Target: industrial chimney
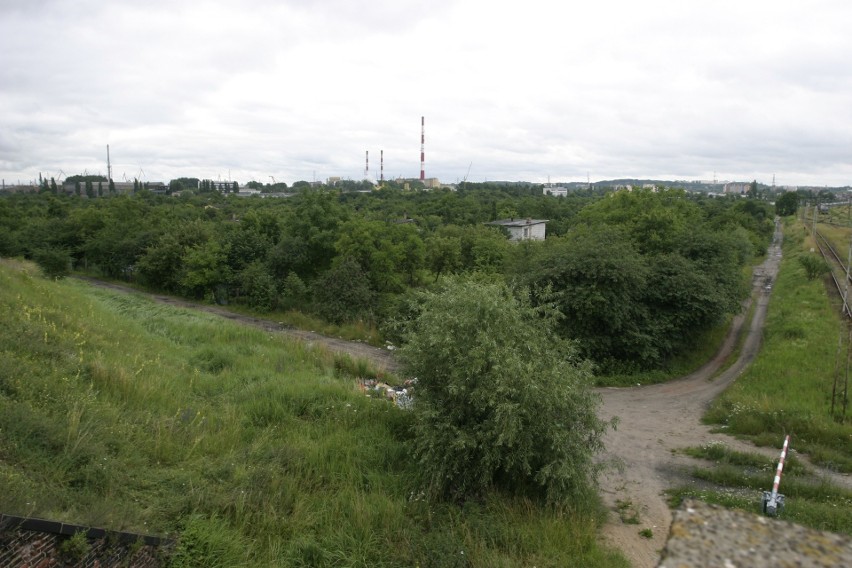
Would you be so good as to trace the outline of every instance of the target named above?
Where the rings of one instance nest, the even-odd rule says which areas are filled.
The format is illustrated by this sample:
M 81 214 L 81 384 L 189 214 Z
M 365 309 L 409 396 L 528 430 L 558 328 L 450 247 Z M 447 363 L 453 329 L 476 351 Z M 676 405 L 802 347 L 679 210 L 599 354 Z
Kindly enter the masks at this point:
M 421 182 L 425 181 L 425 118 L 423 115 L 421 118 L 421 151 L 420 155 L 421 161 L 420 180 Z

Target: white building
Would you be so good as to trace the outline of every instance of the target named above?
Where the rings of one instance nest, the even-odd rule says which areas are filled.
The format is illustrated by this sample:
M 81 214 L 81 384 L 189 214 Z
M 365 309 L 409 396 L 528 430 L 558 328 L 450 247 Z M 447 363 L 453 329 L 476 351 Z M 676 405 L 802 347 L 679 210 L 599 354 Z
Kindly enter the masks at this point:
M 527 218 L 525 219 L 509 219 L 499 220 L 488 223 L 489 225 L 505 227 L 510 232 L 510 241 L 535 240 L 545 240 L 546 224 L 549 220 L 540 220 Z

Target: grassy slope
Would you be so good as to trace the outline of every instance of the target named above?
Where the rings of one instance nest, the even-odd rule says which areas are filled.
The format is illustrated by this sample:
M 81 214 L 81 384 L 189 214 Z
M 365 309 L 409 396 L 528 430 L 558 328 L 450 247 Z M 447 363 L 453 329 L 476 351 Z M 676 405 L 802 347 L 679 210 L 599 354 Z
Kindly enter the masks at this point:
M 352 378 L 335 376 L 331 356 L 255 329 L 246 328 L 209 315 L 160 306 L 141 298 L 97 290 L 75 281 L 49 282 L 40 278 L 32 266 L 4 260 L 0 264 L 0 488 L 0 511 L 151 533 L 182 531 L 183 540 L 172 565 L 355 566 L 623 566 L 624 560 L 596 544 L 599 509 L 595 500 L 556 511 L 496 495 L 464 506 L 428 503 L 418 498 L 406 452 L 407 415 L 385 402 L 369 399 L 358 392 Z

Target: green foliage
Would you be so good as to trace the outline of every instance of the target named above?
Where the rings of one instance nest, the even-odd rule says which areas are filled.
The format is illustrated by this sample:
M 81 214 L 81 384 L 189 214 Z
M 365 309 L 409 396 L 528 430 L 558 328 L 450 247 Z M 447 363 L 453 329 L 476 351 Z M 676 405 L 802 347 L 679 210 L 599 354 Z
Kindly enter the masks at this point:
M 830 267 L 826 261 L 821 257 L 815 254 L 809 253 L 803 253 L 798 256 L 798 260 L 801 266 L 804 268 L 806 276 L 808 280 L 814 280 L 821 277 L 830 272 Z
M 281 284 L 281 288 L 282 304 L 286 307 L 292 308 L 304 304 L 309 296 L 309 291 L 307 287 L 300 277 L 294 272 L 289 273 Z
M 315 283 L 313 294 L 317 313 L 322 317 L 333 323 L 339 323 L 361 319 L 368 318 L 371 313 L 375 300 L 374 294 L 370 288 L 370 281 L 356 260 L 350 257 L 345 257 L 334 265 L 331 269 L 322 275 Z
M 248 305 L 253 308 L 260 311 L 265 312 L 271 311 L 277 305 L 277 291 L 275 281 L 263 263 L 256 261 L 245 268 L 240 275 L 240 285 L 242 293 L 245 297 Z
M 533 308 L 524 296 L 516 297 L 505 285 L 449 278 L 439 291 L 426 293 L 418 318 L 411 324 L 401 353 L 408 374 L 417 377 L 413 449 L 430 494 L 461 500 L 478 497 L 494 487 L 521 494 L 544 497 L 551 502 L 562 502 L 582 494 L 595 480 L 593 457 L 602 447 L 601 437 L 606 426 L 596 416 L 597 399 L 588 388 L 591 375 L 588 366 L 576 362 L 572 346 L 559 339 L 551 329 L 554 314 Z
M 620 193 L 586 207 L 579 215 L 580 224 L 563 237 L 548 239 L 542 248 L 526 250 L 524 258 L 515 259 L 512 269 L 518 279 L 535 289 L 549 287 L 553 291 L 548 297 L 564 317 L 559 324 L 564 337 L 577 340 L 584 355 L 595 361 L 603 374 L 626 374 L 658 368 L 695 344 L 696 339 L 739 310 L 739 304 L 747 290 L 741 275 L 741 269 L 750 257 L 752 245 L 748 231 L 730 221 L 723 231 L 704 221 L 701 209 L 679 191 Z
M 424 244 L 411 225 L 391 225 L 378 221 L 351 220 L 341 226 L 340 235 L 335 247 L 339 258 L 350 258 L 356 261 L 369 279 L 371 288 L 377 292 L 401 292 L 407 283 L 415 283 L 418 272 L 424 261 Z
M 52 278 L 61 278 L 66 276 L 70 273 L 71 263 L 71 258 L 67 250 L 61 249 L 49 249 L 40 249 L 33 252 L 33 259 L 39 266 L 47 277 Z
M 213 296 L 214 292 L 218 287 L 223 286 L 230 280 L 231 274 L 230 268 L 226 263 L 228 250 L 215 240 L 210 240 L 195 245 L 185 250 L 182 259 L 183 268 L 179 282 L 184 294 L 192 298 L 201 299 L 207 296 Z
M 297 195 L 287 199 L 243 200 L 213 190 L 208 179 L 200 192 L 185 191 L 177 199 L 147 193 L 103 199 L 72 199 L 62 195 L 10 195 L 0 201 L 0 253 L 33 258 L 36 250 L 68 250 L 74 270 L 131 281 L 153 290 L 244 305 L 260 311 L 278 308 L 312 311 L 319 278 L 331 278 L 346 257 L 355 258 L 367 280 L 372 298 L 361 296 L 351 314 L 332 308 L 333 319 L 369 317 L 380 328 L 392 316 L 399 297 L 441 280 L 441 276 L 477 272 L 538 287 L 550 283 L 566 318 L 559 327 L 564 337 L 579 340 L 581 351 L 607 373 L 665 370 L 711 328 L 737 309 L 744 290 L 742 269 L 754 254 L 763 254 L 772 230 L 772 208 L 764 201 L 697 198 L 674 190 L 607 193 L 582 190 L 560 199 L 544 194 L 541 186 L 528 184 L 466 183 L 457 191 L 404 191 L 391 182 L 379 190 L 363 194 L 359 183 L 318 190 L 303 182 Z M 521 217 L 549 218 L 547 243 L 510 243 L 499 229 L 483 225 L 505 208 Z M 594 269 L 546 264 L 549 260 L 583 260 L 581 253 L 558 253 L 568 242 L 580 244 Z M 195 188 L 199 180 L 181 177 L 171 187 Z M 624 251 L 635 258 L 624 257 L 624 274 L 617 268 Z M 640 288 L 625 290 L 626 280 Z M 599 242 L 603 258 L 594 258 Z M 617 233 L 616 243 L 606 242 Z
M 69 563 L 74 564 L 81 562 L 89 552 L 91 550 L 91 546 L 86 535 L 86 531 L 79 531 L 69 538 L 65 539 L 59 547 L 60 554 L 65 561 Z
M 591 494 L 567 507 L 545 508 L 526 500 L 488 492 L 482 502 L 463 506 L 423 501 L 412 481 L 418 472 L 409 455 L 411 415 L 384 401 L 365 398 L 346 373 L 335 373 L 335 358 L 328 352 L 203 313 L 159 305 L 142 297 L 93 288 L 72 278 L 54 282 L 32 276 L 38 270 L 30 263 L 0 259 L 0 509 L 7 513 L 143 533 L 178 535 L 175 566 L 446 566 L 464 561 L 475 566 L 587 566 L 595 568 L 627 567 L 626 561 L 599 544 L 600 505 Z M 360 373 L 365 369 L 344 363 L 337 366 Z
M 799 201 L 799 195 L 795 192 L 786 192 L 775 201 L 776 215 L 783 216 L 795 215 L 798 209 Z
M 227 568 L 245 564 L 247 547 L 240 534 L 227 525 L 223 520 L 215 518 L 205 518 L 199 515 L 195 515 L 186 520 L 180 534 L 177 546 L 169 559 L 169 568 Z
M 535 260 L 528 273 L 520 276 L 526 283 L 540 289 L 550 288 L 553 292 L 541 298 L 541 303 L 552 302 L 563 316 L 558 323 L 563 336 L 577 340 L 584 356 L 601 363 L 609 359 L 632 361 L 639 365 L 648 365 L 659 358 L 658 345 L 647 324 L 649 320 L 648 308 L 642 301 L 649 275 L 649 268 L 622 231 L 606 227 L 596 231 L 581 227 L 563 238 L 550 240 Z

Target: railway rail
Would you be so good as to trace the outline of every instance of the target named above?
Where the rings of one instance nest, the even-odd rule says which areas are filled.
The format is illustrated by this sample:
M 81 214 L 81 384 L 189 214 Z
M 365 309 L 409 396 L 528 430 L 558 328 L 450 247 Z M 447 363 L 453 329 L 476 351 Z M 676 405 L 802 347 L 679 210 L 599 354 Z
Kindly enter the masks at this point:
M 849 268 L 826 237 L 819 232 L 818 230 L 814 229 L 814 234 L 816 245 L 823 257 L 831 267 L 830 273 L 835 286 L 841 299 L 843 299 L 843 312 L 848 318 L 852 318 L 852 310 L 847 299 L 849 288 L 849 283 L 852 279 Z M 839 268 L 843 274 L 839 277 L 836 268 Z

